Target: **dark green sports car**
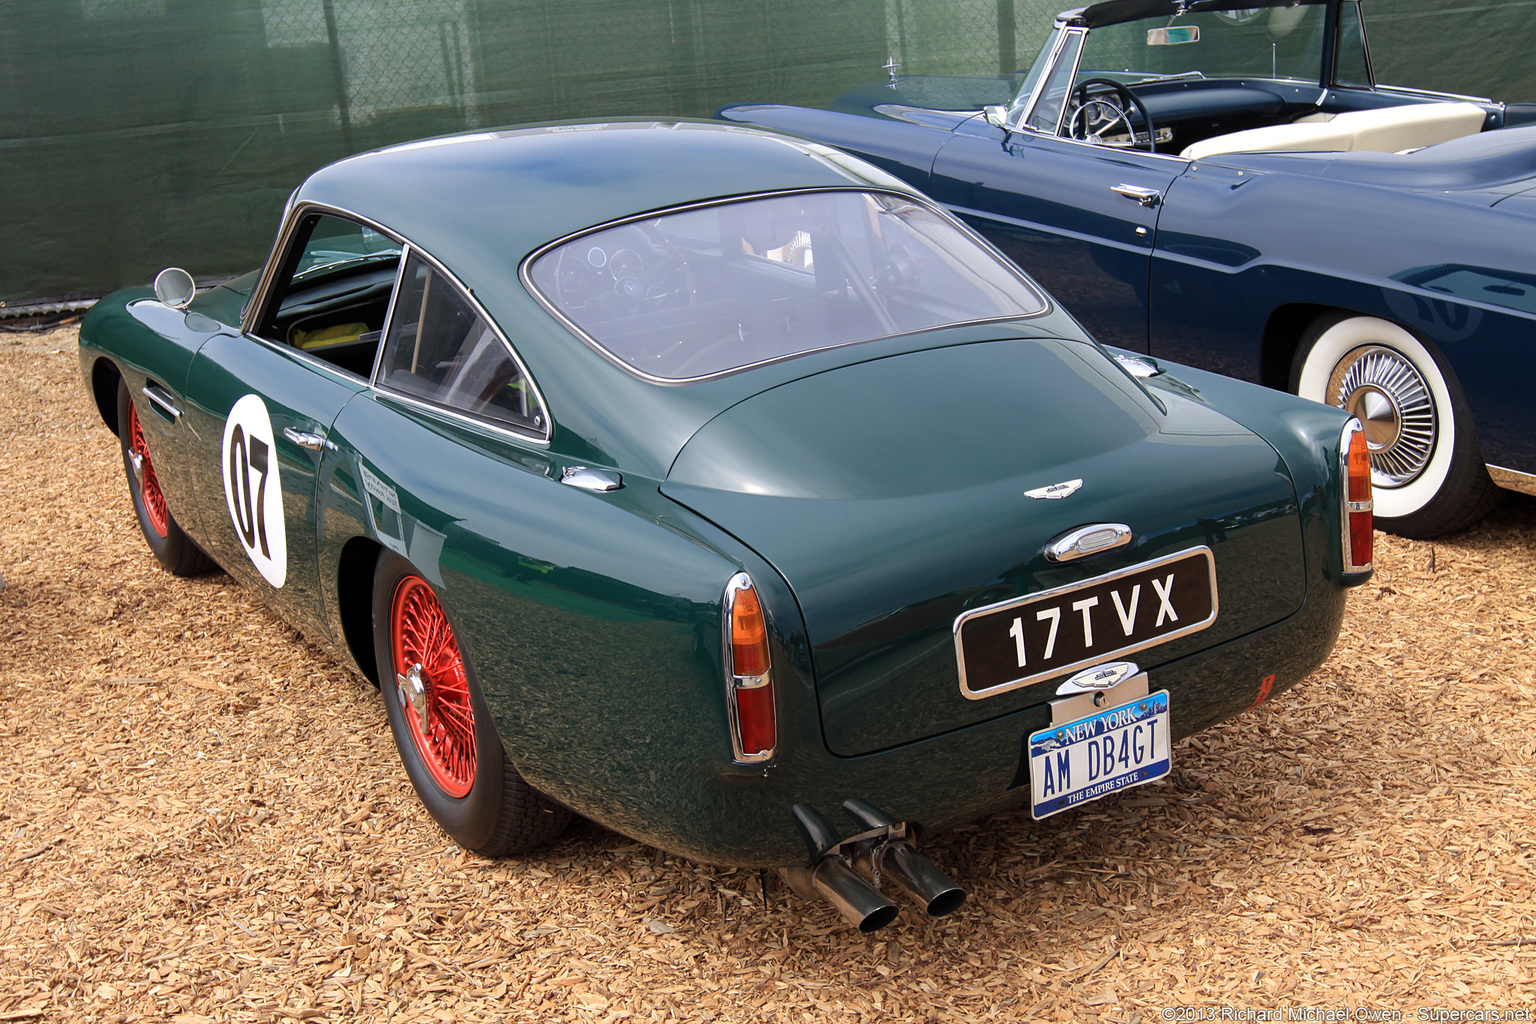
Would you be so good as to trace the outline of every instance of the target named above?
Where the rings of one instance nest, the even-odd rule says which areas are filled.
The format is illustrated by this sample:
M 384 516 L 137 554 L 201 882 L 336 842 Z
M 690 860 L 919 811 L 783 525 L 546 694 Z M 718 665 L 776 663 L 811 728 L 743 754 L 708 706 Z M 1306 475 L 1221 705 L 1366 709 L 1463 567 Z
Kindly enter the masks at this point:
M 1254 706 L 1312 672 L 1335 643 L 1348 589 L 1370 576 L 1371 507 L 1364 435 L 1342 411 L 1223 378 L 1106 350 L 993 248 L 905 184 L 834 149 L 718 122 L 630 122 L 531 127 L 429 140 L 353 157 L 319 171 L 293 195 L 265 269 L 198 293 L 184 270 L 100 301 L 80 329 L 82 371 L 106 422 L 117 432 L 139 525 L 155 556 L 177 575 L 222 567 L 380 686 L 406 770 L 429 811 L 460 845 L 490 856 L 525 850 L 558 834 L 574 812 L 664 849 L 711 862 L 781 868 L 799 892 L 827 897 L 865 930 L 897 913 L 875 885 L 892 879 L 936 915 L 958 907 L 964 894 L 914 849 L 916 835 L 1019 805 L 1042 817 L 1168 774 L 1172 741 Z

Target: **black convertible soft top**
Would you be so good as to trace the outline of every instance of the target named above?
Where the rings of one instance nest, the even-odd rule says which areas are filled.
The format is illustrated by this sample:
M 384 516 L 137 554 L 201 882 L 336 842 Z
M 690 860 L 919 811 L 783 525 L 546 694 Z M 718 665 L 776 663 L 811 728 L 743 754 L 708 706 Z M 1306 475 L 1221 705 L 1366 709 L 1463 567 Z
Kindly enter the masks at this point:
M 1106 0 L 1087 7 L 1062 13 L 1058 19 L 1093 28 L 1158 17 L 1170 17 L 1189 12 L 1210 12 L 1304 5 L 1335 4 L 1346 0 Z

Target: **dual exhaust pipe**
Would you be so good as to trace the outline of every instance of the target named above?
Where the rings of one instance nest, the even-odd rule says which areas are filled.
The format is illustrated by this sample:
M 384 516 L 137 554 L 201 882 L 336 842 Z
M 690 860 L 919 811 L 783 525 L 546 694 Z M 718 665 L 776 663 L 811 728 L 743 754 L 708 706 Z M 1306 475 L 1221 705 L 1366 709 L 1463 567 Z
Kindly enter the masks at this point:
M 850 799 L 842 806 L 866 831 L 840 841 L 831 826 L 812 808 L 803 804 L 794 805 L 793 812 L 807 839 L 812 856 L 807 866 L 784 869 L 783 873 L 794 891 L 806 899 L 824 898 L 862 932 L 873 932 L 893 922 L 900 910 L 879 891 L 882 880 L 890 879 L 900 891 L 923 907 L 927 915 L 938 918 L 961 908 L 967 894 L 915 848 L 909 825 L 898 822 L 862 800 Z

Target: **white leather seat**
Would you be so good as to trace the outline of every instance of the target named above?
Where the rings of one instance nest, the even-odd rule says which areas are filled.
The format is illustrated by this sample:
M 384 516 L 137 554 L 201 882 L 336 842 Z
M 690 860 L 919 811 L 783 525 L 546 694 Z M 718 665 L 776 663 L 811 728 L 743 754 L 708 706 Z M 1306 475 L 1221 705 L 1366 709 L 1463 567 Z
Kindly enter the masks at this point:
M 1224 153 L 1284 151 L 1331 152 L 1359 151 L 1394 152 L 1420 148 L 1479 132 L 1485 118 L 1485 110 L 1473 103 L 1454 101 L 1423 104 L 1411 104 L 1368 110 L 1343 112 L 1326 121 L 1312 120 L 1246 130 L 1218 136 L 1190 145 L 1180 155 L 1190 160 Z
M 1193 144 L 1179 154 L 1186 159 L 1196 159 L 1225 153 L 1283 151 L 1300 152 L 1349 151 L 1354 144 L 1354 135 L 1348 127 L 1335 127 L 1334 122 L 1309 121 L 1250 129 L 1213 137 Z
M 1420 148 L 1479 132 L 1485 119 L 1485 111 L 1475 104 L 1467 102 L 1440 102 L 1345 112 L 1336 116 L 1329 124 L 1347 127 L 1354 135 L 1353 151 L 1392 152 Z

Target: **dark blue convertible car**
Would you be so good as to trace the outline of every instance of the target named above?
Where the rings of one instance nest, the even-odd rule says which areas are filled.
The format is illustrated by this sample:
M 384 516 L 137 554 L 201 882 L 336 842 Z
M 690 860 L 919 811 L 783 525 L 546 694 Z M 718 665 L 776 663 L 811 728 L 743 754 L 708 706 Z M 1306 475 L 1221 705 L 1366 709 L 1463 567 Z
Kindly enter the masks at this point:
M 986 79 L 897 78 L 844 95 L 824 110 L 756 105 L 726 108 L 721 117 L 790 131 L 858 154 L 892 171 L 944 203 L 1042 281 L 1102 342 L 1186 362 L 1347 408 L 1364 422 L 1370 440 L 1378 524 L 1401 535 L 1430 536 L 1464 527 L 1485 515 L 1506 488 L 1536 493 L 1536 417 L 1527 398 L 1536 315 L 1536 131 L 1536 107 L 1377 85 L 1358 0 L 1111 0 L 1059 15 L 1048 41 L 1027 74 Z

